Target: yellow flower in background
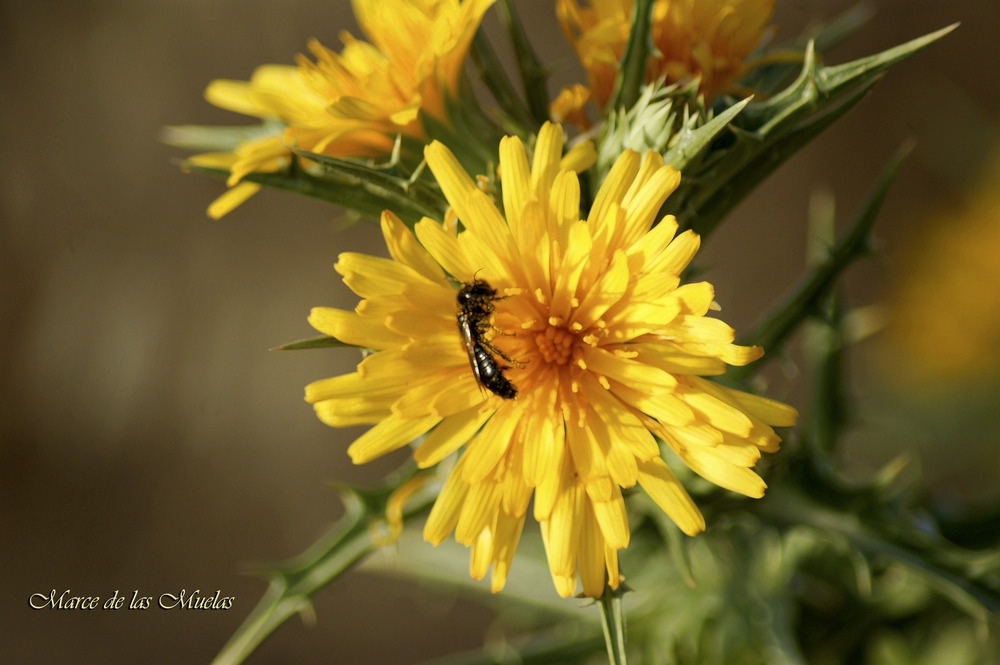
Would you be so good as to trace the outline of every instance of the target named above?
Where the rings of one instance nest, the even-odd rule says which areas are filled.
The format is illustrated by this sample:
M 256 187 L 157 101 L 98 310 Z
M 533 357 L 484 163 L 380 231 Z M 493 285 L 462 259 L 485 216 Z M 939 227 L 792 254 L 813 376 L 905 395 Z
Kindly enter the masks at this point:
M 995 377 L 1000 371 L 1000 215 L 1000 199 L 996 187 L 1000 174 L 1000 151 L 996 151 L 964 205 L 955 206 L 929 220 L 924 231 L 918 234 L 902 258 L 895 292 L 890 300 L 887 342 L 888 355 L 898 361 L 889 374 L 907 390 L 952 387 L 952 382 Z
M 652 21 L 652 40 L 658 52 L 649 59 L 645 81 L 651 82 L 663 77 L 666 84 L 701 78 L 700 89 L 708 100 L 729 89 L 746 71 L 745 59 L 760 42 L 773 10 L 773 0 L 655 0 Z M 557 0 L 557 13 L 565 34 L 575 49 L 587 72 L 594 99 L 602 109 L 612 97 L 620 60 L 630 31 L 633 0 L 592 0 L 585 8 L 575 0 Z
M 425 524 L 424 538 L 437 545 L 451 533 L 471 550 L 471 576 L 480 580 L 492 564 L 492 590 L 503 588 L 532 497 L 555 587 L 564 598 L 576 592 L 578 578 L 584 594 L 595 597 L 620 583 L 617 554 L 631 538 L 622 490 L 638 485 L 690 536 L 706 528 L 703 516 L 666 463 L 660 446 L 710 482 L 751 497 L 762 497 L 766 484 L 751 470 L 763 451 L 775 451 L 780 441 L 771 427 L 794 424 L 796 410 L 777 402 L 720 386 L 704 378 L 757 359 L 761 349 L 734 345 L 732 328 L 707 316 L 715 296 L 709 283 L 680 284 L 680 275 L 698 250 L 700 238 L 690 230 L 675 236 L 677 224 L 670 215 L 654 226 L 659 208 L 678 183 L 681 175 L 654 153 L 625 152 L 610 170 L 585 220 L 580 219 L 579 171 L 593 163 L 593 148 L 586 143 L 563 156 L 563 128 L 547 123 L 539 133 L 531 162 L 520 139 L 508 136 L 501 143 L 502 207 L 480 189 L 445 146 L 436 141 L 425 148 L 426 160 L 464 230 L 457 231 L 425 217 L 411 232 L 388 210 L 380 221 L 391 259 L 345 252 L 335 267 L 361 301 L 354 312 L 316 307 L 309 318 L 314 327 L 345 342 L 373 349 L 354 373 L 314 382 L 305 390 L 320 419 L 332 426 L 374 425 L 347 450 L 355 463 L 364 463 L 418 440 L 414 456 L 420 468 L 432 467 L 463 448 Z M 461 329 L 457 295 L 473 286 L 497 290 L 494 299 L 471 301 L 488 320 L 474 327 L 475 350 Z M 517 393 L 503 398 L 489 386 L 494 371 Z
M 591 124 L 584 107 L 591 95 L 590 89 L 579 84 L 574 85 L 563 88 L 555 99 L 550 103 L 549 116 L 552 121 L 562 124 L 574 124 L 584 131 L 590 130 Z
M 308 45 L 314 60 L 298 55 L 297 66 L 265 65 L 256 70 L 249 81 L 215 80 L 206 88 L 206 99 L 216 106 L 250 116 L 279 121 L 271 132 L 243 142 L 233 152 L 201 154 L 190 158 L 193 164 L 229 169 L 228 186 L 233 188 L 210 206 L 209 215 L 218 219 L 260 189 L 258 184 L 240 182 L 250 172 L 275 172 L 288 166 L 292 147 L 337 157 L 370 157 L 390 153 L 396 134 L 424 139 L 421 112 L 447 123 L 445 98 L 456 96 L 468 48 L 484 14 L 494 0 L 353 0 L 353 8 L 359 24 L 372 43 L 354 39 L 348 32 L 342 32 L 343 51 L 337 55 L 313 39 Z

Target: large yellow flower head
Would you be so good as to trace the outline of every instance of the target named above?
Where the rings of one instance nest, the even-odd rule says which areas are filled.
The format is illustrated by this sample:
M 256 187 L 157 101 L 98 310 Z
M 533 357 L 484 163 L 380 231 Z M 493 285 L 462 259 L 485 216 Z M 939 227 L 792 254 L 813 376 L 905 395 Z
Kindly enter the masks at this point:
M 353 0 L 353 8 L 359 24 L 372 43 L 358 40 L 342 31 L 343 50 L 339 55 L 312 39 L 308 47 L 315 61 L 301 55 L 297 57 L 297 66 L 265 65 L 256 70 L 249 81 L 218 80 L 211 82 L 204 95 L 214 105 L 250 116 L 279 121 L 273 131 L 241 143 L 233 152 L 201 154 L 192 158 L 194 164 L 229 169 L 228 186 L 239 186 L 215 202 L 208 213 L 215 218 L 227 213 L 259 189 L 259 185 L 239 182 L 250 172 L 274 172 L 288 165 L 292 147 L 337 157 L 366 157 L 389 153 L 397 134 L 424 139 L 421 112 L 446 122 L 446 98 L 456 96 L 467 51 L 484 14 L 494 0 Z
M 502 207 L 479 188 L 446 147 L 436 141 L 425 148 L 426 160 L 464 230 L 425 218 L 411 232 L 388 210 L 381 222 L 391 259 L 344 253 L 335 267 L 362 300 L 354 312 L 317 307 L 309 318 L 314 327 L 345 342 L 374 349 L 352 374 L 316 381 L 305 390 L 320 419 L 333 426 L 373 424 L 347 451 L 360 464 L 422 438 L 413 455 L 421 468 L 433 466 L 463 448 L 426 522 L 424 537 L 437 545 L 453 531 L 457 540 L 471 548 L 471 575 L 480 580 L 493 565 L 492 589 L 503 588 L 531 499 L 557 592 L 564 597 L 576 592 L 578 577 L 584 594 L 594 597 L 619 584 L 617 552 L 628 545 L 630 534 L 622 490 L 639 485 L 687 535 L 705 529 L 705 519 L 665 462 L 661 444 L 698 474 L 716 484 L 751 497 L 762 497 L 766 484 L 751 470 L 763 451 L 775 451 L 780 443 L 771 426 L 794 424 L 793 408 L 764 398 L 726 388 L 701 377 L 758 359 L 761 349 L 734 345 L 732 328 L 706 315 L 714 301 L 709 283 L 680 284 L 680 275 L 699 248 L 699 237 L 690 230 L 675 236 L 677 224 L 670 215 L 655 224 L 657 211 L 679 182 L 680 174 L 654 153 L 625 152 L 611 169 L 585 219 L 581 219 L 578 171 L 594 161 L 590 146 L 563 154 L 563 128 L 549 123 L 539 132 L 531 164 L 520 139 L 508 136 L 501 143 Z M 491 319 L 475 329 L 471 348 L 456 294 L 483 282 L 498 293 L 481 311 L 493 310 Z M 487 389 L 494 369 L 517 395 Z
M 646 81 L 651 82 L 663 77 L 667 84 L 700 78 L 700 90 L 710 99 L 726 90 L 746 72 L 744 60 L 760 42 L 765 27 L 773 11 L 773 0 L 655 0 L 652 21 L 652 40 L 658 52 L 647 64 Z M 588 7 L 581 7 L 577 0 L 557 0 L 557 12 L 565 33 L 572 44 L 587 72 L 594 99 L 603 108 L 611 98 L 620 60 L 631 28 L 632 0 L 591 0 Z

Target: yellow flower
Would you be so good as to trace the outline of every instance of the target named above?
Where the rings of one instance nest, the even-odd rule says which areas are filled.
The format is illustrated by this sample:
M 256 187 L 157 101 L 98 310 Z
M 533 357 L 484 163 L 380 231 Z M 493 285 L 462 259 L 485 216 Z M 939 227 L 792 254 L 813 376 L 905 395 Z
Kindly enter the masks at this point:
M 257 184 L 239 182 L 251 172 L 275 172 L 288 166 L 292 147 L 338 157 L 368 157 L 390 153 L 396 134 L 425 138 L 419 115 L 424 112 L 446 123 L 446 98 L 457 96 L 462 69 L 470 44 L 484 13 L 495 0 L 352 0 L 358 22 L 372 43 L 357 40 L 344 31 L 340 36 L 345 48 L 337 55 L 313 39 L 308 45 L 315 62 L 300 54 L 296 66 L 264 65 L 256 70 L 249 81 L 215 80 L 206 88 L 206 99 L 216 106 L 247 115 L 280 121 L 272 133 L 244 142 L 231 152 L 196 155 L 191 160 L 194 164 L 229 169 L 228 186 L 239 188 L 224 195 L 208 211 L 214 219 L 226 214 L 259 189 Z
M 746 71 L 744 60 L 761 40 L 764 28 L 773 11 L 773 0 L 655 0 L 652 22 L 652 40 L 659 52 L 649 59 L 645 81 L 651 82 L 664 77 L 667 84 L 701 78 L 700 89 L 708 100 L 730 88 Z M 593 96 L 602 109 L 612 97 L 620 59 L 631 27 L 632 0 L 591 0 L 589 7 L 581 7 L 577 0 L 557 0 L 557 12 L 565 34 L 574 47 L 587 72 Z
M 899 279 L 889 304 L 890 318 L 885 349 L 894 362 L 889 373 L 899 386 L 911 391 L 952 389 L 962 381 L 986 381 L 1000 372 L 1000 263 L 996 260 L 1000 249 L 1000 199 L 996 187 L 1000 174 L 1000 150 L 996 150 L 964 202 L 953 204 L 924 222 L 925 229 L 913 235 L 900 261 Z
M 591 128 L 591 124 L 584 108 L 591 95 L 591 90 L 579 84 L 575 84 L 564 88 L 550 105 L 549 114 L 551 120 L 560 124 L 569 123 L 576 125 L 584 132 Z
M 438 464 L 464 446 L 425 524 L 424 538 L 437 545 L 453 531 L 457 540 L 471 548 L 471 576 L 480 580 L 492 564 L 492 590 L 504 585 L 532 496 L 555 587 L 562 597 L 575 593 L 578 577 L 585 595 L 600 596 L 606 584 L 619 585 L 617 552 L 628 545 L 630 534 L 622 490 L 639 484 L 687 535 L 704 530 L 704 517 L 664 461 L 658 439 L 696 473 L 721 486 L 752 497 L 762 497 L 766 485 L 751 469 L 763 451 L 776 451 L 779 441 L 771 426 L 794 424 L 795 409 L 770 400 L 725 388 L 702 377 L 758 359 L 761 349 L 734 345 L 732 328 L 705 315 L 713 305 L 713 288 L 705 282 L 681 285 L 679 276 L 699 248 L 699 237 L 689 230 L 675 237 L 676 221 L 669 215 L 654 226 L 656 213 L 679 181 L 679 173 L 654 153 L 625 152 L 611 169 L 585 220 L 580 220 L 580 186 L 576 172 L 594 161 L 589 145 L 563 155 L 563 128 L 549 123 L 540 130 L 531 164 L 520 139 L 509 136 L 501 141 L 502 208 L 480 189 L 445 146 L 435 141 L 424 149 L 427 162 L 464 229 L 456 232 L 426 217 L 411 232 L 388 210 L 381 216 L 390 259 L 345 252 L 335 266 L 347 285 L 363 299 L 354 312 L 317 307 L 308 319 L 314 327 L 345 342 L 373 349 L 354 373 L 315 382 L 305 390 L 320 419 L 332 426 L 375 425 L 347 449 L 355 463 L 363 463 L 420 439 L 413 456 L 422 469 Z M 457 283 L 472 284 L 476 279 L 497 290 L 491 325 L 482 326 L 483 351 L 517 392 L 508 400 L 480 386 L 458 322 Z

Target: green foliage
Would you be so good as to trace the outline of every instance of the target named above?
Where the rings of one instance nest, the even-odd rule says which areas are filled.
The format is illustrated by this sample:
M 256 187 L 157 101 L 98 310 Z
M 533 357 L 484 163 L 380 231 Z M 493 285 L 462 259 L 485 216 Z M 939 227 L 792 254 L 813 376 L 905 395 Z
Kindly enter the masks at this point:
M 648 58 L 657 51 L 652 39 L 651 29 L 654 0 L 636 0 L 633 7 L 632 24 L 620 63 L 619 72 L 608 107 L 613 110 L 632 107 L 639 97 L 646 70 Z
M 342 486 L 339 491 L 346 512 L 338 523 L 300 555 L 286 562 L 260 567 L 257 572 L 269 580 L 264 596 L 213 661 L 213 665 L 229 665 L 243 662 L 261 642 L 286 620 L 297 614 L 312 615 L 311 596 L 351 569 L 381 544 L 381 537 L 374 526 L 384 518 L 387 503 L 392 492 L 412 475 L 408 473 L 392 479 L 384 487 L 368 490 L 355 487 Z M 404 519 L 426 509 L 434 498 L 428 489 L 411 500 L 411 509 L 404 514 Z
M 748 105 L 730 124 L 731 134 L 718 139 L 701 159 L 682 170 L 682 184 L 666 203 L 663 212 L 675 214 L 683 228 L 691 228 L 703 236 L 709 235 L 729 212 L 777 168 L 857 104 L 885 71 L 953 30 L 955 25 L 943 29 L 872 56 L 837 66 L 821 66 L 811 43 L 803 53 L 801 72 L 793 83 L 770 99 Z
M 344 347 L 350 347 L 355 345 L 348 344 L 328 335 L 299 340 L 272 348 L 271 350 L 303 350 L 321 348 Z
M 741 344 L 760 346 L 767 350 L 767 356 L 750 366 L 730 367 L 724 382 L 732 384 L 740 383 L 753 373 L 757 373 L 767 361 L 781 356 L 784 345 L 801 324 L 819 314 L 827 298 L 845 269 L 857 260 L 871 252 L 871 234 L 880 208 L 903 162 L 912 149 L 912 143 L 903 146 L 885 169 L 875 189 L 843 238 L 829 249 L 828 256 L 797 284 L 788 296 L 757 325 L 752 332 L 740 340 Z

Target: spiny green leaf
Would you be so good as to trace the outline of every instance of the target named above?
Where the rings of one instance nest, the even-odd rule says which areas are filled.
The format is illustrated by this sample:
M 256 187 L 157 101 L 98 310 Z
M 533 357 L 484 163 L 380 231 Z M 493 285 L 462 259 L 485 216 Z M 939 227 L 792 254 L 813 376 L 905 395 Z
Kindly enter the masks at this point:
M 513 124 L 503 127 L 497 125 L 497 118 L 487 116 L 482 107 L 475 103 L 462 102 L 471 98 L 471 93 L 458 99 L 446 97 L 445 102 L 448 122 L 441 121 L 428 114 L 423 115 L 423 123 L 427 137 L 431 140 L 437 140 L 446 145 L 459 161 L 467 173 L 488 175 L 498 160 L 498 146 L 505 130 L 509 133 L 517 134 L 525 130 L 518 125 Z M 506 122 L 507 118 L 501 117 L 500 122 Z
M 496 6 L 500 17 L 507 30 L 530 111 L 534 119 L 536 129 L 549 119 L 549 102 L 547 88 L 548 71 L 541 64 L 531 47 L 513 4 L 510 0 L 504 0 Z
M 713 231 L 729 211 L 751 192 L 761 180 L 851 108 L 888 68 L 920 50 L 952 30 L 952 26 L 872 56 L 834 67 L 819 66 L 812 44 L 806 49 L 799 75 L 793 83 L 769 100 L 748 105 L 731 123 L 732 133 L 718 136 L 703 157 L 688 167 L 677 191 L 668 200 L 661 213 L 677 215 L 681 228 L 692 228 L 705 237 Z
M 342 486 L 341 493 L 346 513 L 337 524 L 300 555 L 286 562 L 257 568 L 271 580 L 262 598 L 213 661 L 211 665 L 235 665 L 244 661 L 262 641 L 291 616 L 311 610 L 310 597 L 349 570 L 380 545 L 369 521 L 384 516 L 386 503 L 391 495 L 413 473 L 408 473 L 382 487 L 370 491 Z M 405 512 L 404 519 L 409 518 L 427 509 L 434 500 L 433 489 L 426 488 L 412 497 Z
M 672 165 L 684 174 L 686 168 L 709 147 L 712 141 L 722 133 L 738 114 L 746 108 L 752 98 L 748 98 L 734 104 L 721 113 L 700 125 L 695 124 L 696 117 L 692 117 L 681 129 L 672 140 L 669 148 L 664 155 L 664 163 Z
M 230 152 L 243 142 L 280 134 L 285 124 L 275 120 L 266 120 L 259 124 L 240 126 L 206 126 L 194 125 L 170 126 L 163 128 L 161 139 L 165 144 L 185 149 L 212 152 Z
M 754 105 L 741 116 L 743 130 L 755 132 L 761 140 L 788 130 L 797 123 L 851 90 L 877 77 L 891 67 L 919 51 L 955 29 L 957 24 L 942 29 L 871 56 L 834 66 L 819 66 L 813 43 L 807 45 L 800 76 L 787 88 L 769 100 Z
M 834 451 L 849 418 L 844 386 L 844 375 L 845 351 L 842 326 L 842 314 L 833 294 L 829 294 L 830 310 L 816 335 L 821 338 L 822 348 L 816 349 L 816 367 L 808 417 L 802 427 L 809 433 L 803 438 L 814 454 L 829 454 Z
M 441 218 L 447 206 L 446 202 L 440 194 L 420 181 L 394 174 L 397 169 L 395 163 L 384 167 L 377 167 L 303 150 L 292 148 L 293 153 L 323 166 L 326 172 L 337 177 L 355 179 L 361 187 L 374 196 L 384 201 L 383 208 L 395 211 L 399 209 L 409 209 L 420 212 L 421 216 Z
M 608 105 L 608 109 L 631 108 L 639 97 L 644 80 L 649 56 L 657 51 L 653 43 L 651 29 L 653 5 L 653 0 L 636 0 L 633 5 L 632 23 L 619 65 L 619 71 L 612 97 Z
M 330 173 L 321 177 L 309 174 L 298 166 L 283 172 L 267 173 L 250 173 L 243 177 L 244 181 L 257 183 L 267 187 L 294 193 L 325 201 L 355 212 L 370 220 L 378 220 L 387 207 L 386 198 L 364 187 L 359 179 L 351 175 Z M 443 217 L 443 210 L 430 211 L 423 205 L 404 196 L 395 198 L 391 209 L 403 221 L 411 226 L 425 216 L 433 216 L 439 219 Z M 184 163 L 186 169 L 226 178 L 229 174 L 229 170 Z
M 875 13 L 874 7 L 870 2 L 862 1 L 829 20 L 817 25 L 809 26 L 796 40 L 785 46 L 781 46 L 762 54 L 750 63 L 751 73 L 740 82 L 745 86 L 765 94 L 771 94 L 801 67 L 801 56 L 798 63 L 790 56 L 795 53 L 803 55 L 811 42 L 817 52 L 824 53 L 846 40 L 867 23 Z
M 712 170 L 724 171 L 726 175 L 719 177 L 720 186 L 684 189 L 684 183 L 671 198 L 677 197 L 676 207 L 683 203 L 686 209 L 678 211 L 678 220 L 683 227 L 691 228 L 703 236 L 709 236 L 729 213 L 737 205 L 785 162 L 848 112 L 865 97 L 876 81 L 869 81 L 835 106 L 803 122 L 797 129 L 765 144 L 752 134 L 747 134 L 737 128 L 733 128 L 734 133 L 749 144 L 751 153 L 742 164 L 731 155 L 717 155 L 707 157 L 719 159 L 720 165 Z M 732 164 L 728 165 L 721 162 L 732 159 Z
M 354 345 L 343 342 L 331 336 L 324 335 L 317 337 L 299 340 L 279 346 L 275 347 L 269 350 L 302 350 L 320 348 L 343 347 L 354 347 Z
M 480 73 L 482 80 L 489 90 L 505 115 L 507 124 L 520 129 L 514 133 L 527 136 L 538 127 L 531 113 L 517 93 L 482 29 L 474 36 L 471 52 L 472 58 Z
M 926 47 L 951 32 L 958 27 L 958 22 L 942 29 L 871 56 L 840 65 L 820 68 L 816 73 L 815 82 L 821 96 L 834 97 L 855 86 L 882 73 L 891 67 Z
M 742 367 L 731 367 L 725 376 L 726 382 L 737 384 L 759 369 L 769 358 L 780 357 L 784 344 L 793 332 L 808 318 L 816 314 L 824 299 L 834 286 L 839 276 L 848 265 L 868 251 L 871 231 L 884 199 L 902 164 L 913 148 L 912 142 L 902 146 L 884 170 L 874 190 L 851 226 L 848 232 L 831 251 L 828 259 L 816 268 L 744 339 L 739 343 L 762 346 L 767 354 L 755 363 Z
M 269 574 L 271 578 L 267 589 L 261 599 L 213 661 L 211 665 L 234 665 L 243 662 L 261 642 L 290 617 L 311 610 L 310 596 L 346 571 L 375 548 L 371 531 L 368 527 L 365 513 L 359 501 L 345 503 L 346 514 L 336 526 L 325 534 L 304 553 L 284 566 L 273 568 Z

